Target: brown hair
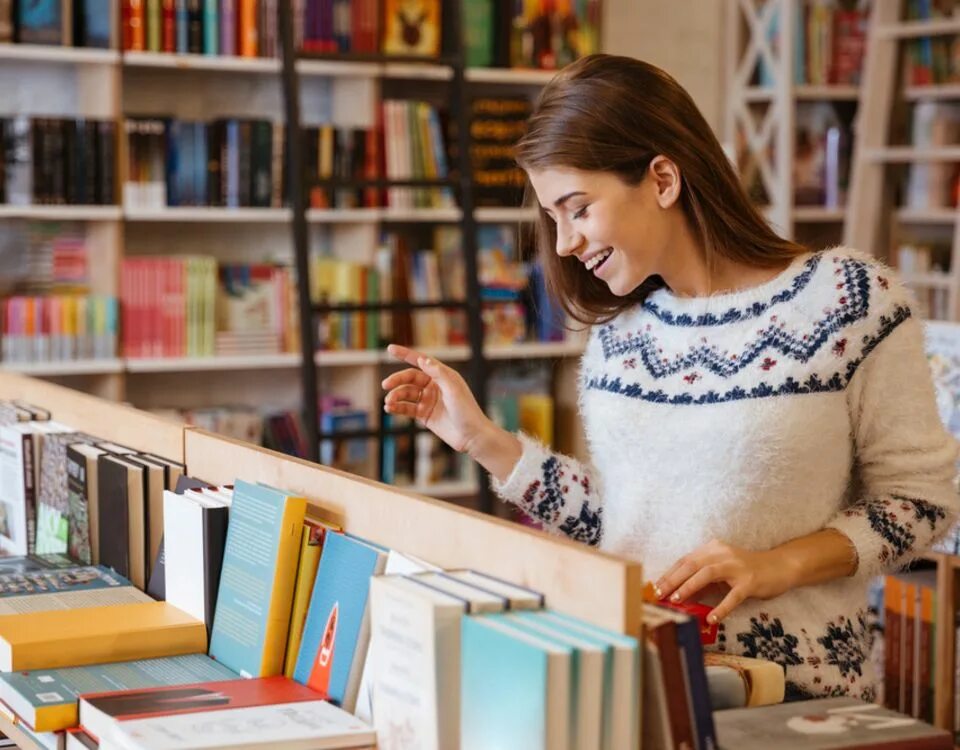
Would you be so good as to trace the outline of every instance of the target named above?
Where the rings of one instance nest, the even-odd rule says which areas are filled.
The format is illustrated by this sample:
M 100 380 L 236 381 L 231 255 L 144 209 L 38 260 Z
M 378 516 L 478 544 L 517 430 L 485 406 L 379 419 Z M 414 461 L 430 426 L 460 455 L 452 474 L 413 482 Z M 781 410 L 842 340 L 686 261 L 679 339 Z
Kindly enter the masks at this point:
M 670 75 L 652 65 L 626 57 L 601 54 L 584 57 L 563 69 L 540 93 L 526 132 L 516 146 L 516 161 L 525 170 L 561 167 L 614 173 L 630 186 L 642 182 L 655 155 L 664 155 L 678 166 L 682 180 L 680 204 L 692 231 L 706 251 L 708 264 L 718 256 L 756 267 L 775 267 L 805 251 L 802 246 L 777 236 L 750 201 L 734 169 L 691 97 Z M 604 282 L 585 272 L 576 257 L 556 255 L 556 226 L 541 206 L 536 227 L 537 244 L 549 291 L 572 318 L 587 324 L 609 321 L 622 310 L 643 301 L 650 292 L 664 284 L 655 276 L 624 297 L 615 296 Z

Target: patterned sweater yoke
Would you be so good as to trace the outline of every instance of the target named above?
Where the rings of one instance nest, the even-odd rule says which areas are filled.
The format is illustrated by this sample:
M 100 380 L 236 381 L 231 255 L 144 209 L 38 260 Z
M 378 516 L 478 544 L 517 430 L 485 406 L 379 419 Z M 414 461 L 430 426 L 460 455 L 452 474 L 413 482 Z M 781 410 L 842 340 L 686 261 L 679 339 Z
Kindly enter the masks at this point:
M 794 590 L 770 601 L 747 600 L 722 624 L 717 649 L 776 660 L 787 669 L 789 688 L 799 694 L 874 696 L 873 676 L 867 659 L 866 592 L 870 577 L 897 569 L 922 554 L 957 520 L 960 508 L 955 486 L 957 446 L 938 418 L 920 322 L 912 316 L 909 295 L 890 270 L 871 257 L 844 247 L 799 257 L 776 278 L 746 291 L 699 298 L 677 298 L 664 288 L 592 333 L 581 363 L 578 393 L 591 459 L 588 465 L 552 452 L 522 433 L 523 457 L 504 483 L 492 483 L 497 493 L 543 523 L 547 529 L 644 563 L 645 577 L 653 581 L 682 556 L 714 539 L 752 550 L 768 549 L 827 527 L 849 536 L 858 556 L 858 572 L 849 578 Z

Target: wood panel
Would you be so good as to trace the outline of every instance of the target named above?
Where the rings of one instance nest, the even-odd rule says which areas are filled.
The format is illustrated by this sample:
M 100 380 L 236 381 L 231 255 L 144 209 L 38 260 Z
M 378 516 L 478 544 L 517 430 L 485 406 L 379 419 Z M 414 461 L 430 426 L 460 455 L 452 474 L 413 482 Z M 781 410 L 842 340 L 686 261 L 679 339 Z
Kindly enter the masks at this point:
M 606 628 L 638 636 L 642 617 L 642 576 L 640 564 L 593 550 L 580 544 L 526 527 L 304 461 L 190 428 L 185 433 L 186 462 L 189 474 L 212 483 L 229 484 L 239 477 L 306 495 L 317 517 L 340 524 L 360 537 L 422 558 L 443 568 L 470 567 L 544 592 L 551 607 Z
M 184 426 L 122 404 L 111 403 L 90 395 L 62 386 L 0 370 L 0 399 L 20 399 L 51 411 L 53 419 L 112 442 L 123 444 L 137 450 L 153 452 L 175 461 L 184 461 L 183 436 Z

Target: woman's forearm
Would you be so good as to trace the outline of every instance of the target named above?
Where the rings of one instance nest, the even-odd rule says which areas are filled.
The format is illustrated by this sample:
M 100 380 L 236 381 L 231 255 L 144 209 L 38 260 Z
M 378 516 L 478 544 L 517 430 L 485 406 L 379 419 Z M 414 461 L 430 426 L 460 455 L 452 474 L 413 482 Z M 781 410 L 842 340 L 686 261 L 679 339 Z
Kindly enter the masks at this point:
M 836 529 L 826 529 L 794 539 L 775 548 L 770 551 L 777 553 L 792 580 L 791 588 L 814 585 L 853 575 L 857 571 L 858 561 L 854 545 L 846 535 Z
M 500 482 L 505 482 L 522 456 L 523 450 L 521 442 L 515 435 L 501 428 L 489 420 L 484 428 L 476 435 L 470 439 L 465 447 L 466 452 Z

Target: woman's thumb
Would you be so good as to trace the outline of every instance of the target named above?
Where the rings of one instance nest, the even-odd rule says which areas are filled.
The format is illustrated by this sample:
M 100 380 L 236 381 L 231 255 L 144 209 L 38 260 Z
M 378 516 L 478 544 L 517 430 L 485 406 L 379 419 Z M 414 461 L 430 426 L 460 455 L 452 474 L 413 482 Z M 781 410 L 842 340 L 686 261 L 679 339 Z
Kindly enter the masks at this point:
M 430 357 L 420 357 L 417 362 L 420 369 L 432 377 L 437 378 L 442 378 L 443 374 L 442 368 L 438 362 Z

